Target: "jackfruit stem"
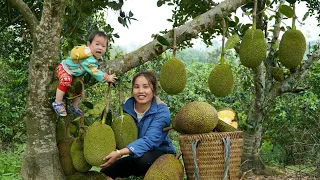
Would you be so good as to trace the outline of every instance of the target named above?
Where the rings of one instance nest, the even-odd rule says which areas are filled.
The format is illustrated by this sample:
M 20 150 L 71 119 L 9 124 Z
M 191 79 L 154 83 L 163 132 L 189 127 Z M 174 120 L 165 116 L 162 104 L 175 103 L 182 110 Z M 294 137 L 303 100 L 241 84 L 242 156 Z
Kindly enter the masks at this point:
M 119 109 L 121 117 L 123 116 L 122 100 L 122 83 L 120 79 L 119 82 Z
M 177 47 L 176 46 L 176 31 L 174 27 L 172 31 L 173 31 L 173 56 L 176 56 Z
M 254 0 L 254 4 L 253 15 L 253 20 L 252 29 L 254 29 L 255 31 L 256 27 L 256 19 L 257 5 L 257 0 Z
M 292 18 L 292 30 L 296 30 L 296 24 L 295 26 L 296 20 L 297 16 L 296 18 L 295 7 L 295 3 L 293 3 L 292 5 L 291 3 L 293 10 L 294 14 Z
M 103 117 L 102 120 L 102 124 L 106 124 L 107 112 L 108 114 L 109 109 L 110 99 L 110 95 L 112 84 L 113 83 L 109 83 L 108 86 L 106 94 L 106 105 L 104 111 Z
M 224 64 L 225 48 L 225 38 L 227 29 L 226 25 L 225 20 L 223 17 L 221 23 L 223 31 L 222 40 L 222 46 L 221 53 L 220 64 Z
M 83 140 L 84 136 L 84 107 L 83 103 L 85 102 L 85 90 L 84 83 L 81 79 L 80 82 L 82 86 L 82 91 L 81 95 L 82 99 L 82 104 L 81 108 L 82 112 L 81 119 L 79 127 L 79 133 L 78 138 L 79 136 L 80 140 Z

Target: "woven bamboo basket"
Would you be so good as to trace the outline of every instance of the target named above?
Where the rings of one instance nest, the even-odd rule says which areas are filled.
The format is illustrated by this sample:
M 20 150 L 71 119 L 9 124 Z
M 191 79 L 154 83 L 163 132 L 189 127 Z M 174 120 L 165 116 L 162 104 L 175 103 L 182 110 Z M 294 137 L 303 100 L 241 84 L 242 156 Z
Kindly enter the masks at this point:
M 195 180 L 195 174 L 194 163 L 196 162 L 197 166 L 199 171 L 198 176 L 200 180 L 221 180 L 224 178 L 225 166 L 226 166 L 225 159 L 225 145 L 222 139 L 225 138 L 230 137 L 230 155 L 228 160 L 228 164 L 227 179 L 235 180 L 239 178 L 241 159 L 241 155 L 243 143 L 243 131 L 237 131 L 233 132 L 217 132 L 198 134 L 183 134 L 178 137 L 180 146 L 182 152 L 182 156 L 188 180 Z M 196 161 L 194 161 L 194 157 L 192 149 L 192 145 L 196 140 L 200 140 L 195 151 L 196 153 Z

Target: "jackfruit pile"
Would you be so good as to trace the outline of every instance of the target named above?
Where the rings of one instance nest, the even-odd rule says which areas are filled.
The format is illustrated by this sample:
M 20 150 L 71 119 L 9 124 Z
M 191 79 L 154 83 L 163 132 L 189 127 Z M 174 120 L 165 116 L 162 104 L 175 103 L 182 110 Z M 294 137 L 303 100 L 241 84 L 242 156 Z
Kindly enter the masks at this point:
M 186 85 L 186 81 L 187 77 L 186 70 L 183 62 L 178 59 L 177 59 L 175 55 L 173 55 L 172 59 L 169 60 L 165 62 L 161 69 L 160 73 L 160 77 L 159 79 L 161 87 L 165 92 L 171 95 L 177 94 L 181 92 L 182 92 Z
M 240 58 L 240 62 L 245 66 L 249 68 L 254 68 L 260 65 L 263 60 L 266 59 L 267 47 L 266 41 L 265 41 L 263 32 L 259 29 L 249 29 L 246 31 L 240 46 L 240 50 L 239 54 Z
M 218 115 L 216 109 L 208 103 L 199 101 L 194 101 L 192 102 L 187 104 L 183 106 L 177 114 L 173 122 L 173 129 L 174 129 L 179 132 L 185 134 L 193 134 L 206 133 L 211 132 L 215 128 L 218 123 Z
M 214 67 L 209 76 L 208 81 L 209 88 L 212 94 L 213 94 L 217 97 L 224 97 L 230 94 L 231 94 L 232 91 L 234 86 L 234 78 L 230 66 L 226 64 L 221 64 L 221 63 Z
M 283 35 L 280 42 L 279 47 L 279 53 L 278 51 L 279 60 L 285 67 L 289 69 L 294 68 L 300 65 L 306 50 L 306 40 L 302 32 L 298 30 L 294 29 L 290 29 L 292 30 L 287 30 Z
M 125 113 L 122 117 L 118 117 L 113 120 L 110 126 L 99 121 L 94 122 L 93 124 L 86 128 L 86 132 L 82 137 L 79 132 L 78 137 L 74 138 L 70 132 L 71 122 L 67 127 L 69 127 L 69 131 L 67 131 L 65 123 L 61 118 L 57 121 L 56 128 L 56 138 L 59 154 L 60 163 L 65 176 L 69 179 L 75 179 L 79 178 L 84 179 L 95 179 L 89 176 L 100 176 L 100 179 L 104 179 L 103 174 L 89 170 L 94 166 L 99 166 L 106 162 L 102 159 L 117 148 L 120 149 L 126 146 L 133 141 L 137 139 L 138 135 L 138 131 L 135 123 L 132 117 Z

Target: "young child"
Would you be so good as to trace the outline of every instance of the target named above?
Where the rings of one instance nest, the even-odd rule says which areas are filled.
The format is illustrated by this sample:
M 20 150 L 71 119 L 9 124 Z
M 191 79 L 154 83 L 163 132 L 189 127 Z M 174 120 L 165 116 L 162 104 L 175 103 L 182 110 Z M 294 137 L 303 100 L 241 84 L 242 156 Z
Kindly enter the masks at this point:
M 102 60 L 101 58 L 105 53 L 107 49 L 108 40 L 107 36 L 104 32 L 100 31 L 96 31 L 90 34 L 86 48 L 74 48 L 71 52 L 71 56 L 61 62 L 58 66 L 56 70 L 56 74 L 59 79 L 59 83 L 56 92 L 56 98 L 52 105 L 56 113 L 60 116 L 66 116 L 67 114 L 66 110 L 62 101 L 64 96 L 66 92 L 70 87 L 72 82 L 73 77 L 77 77 L 88 73 L 94 77 L 97 81 L 102 82 L 109 82 L 113 83 L 117 78 L 115 74 L 108 75 L 107 73 L 103 72 L 98 69 L 99 64 Z M 82 116 L 82 111 L 79 109 L 78 104 L 80 100 L 80 96 L 79 96 L 72 100 L 72 108 L 69 112 L 78 116 Z M 78 54 L 83 54 L 87 55 L 84 59 L 80 59 L 83 58 Z M 84 51 L 79 53 L 76 52 L 78 49 Z

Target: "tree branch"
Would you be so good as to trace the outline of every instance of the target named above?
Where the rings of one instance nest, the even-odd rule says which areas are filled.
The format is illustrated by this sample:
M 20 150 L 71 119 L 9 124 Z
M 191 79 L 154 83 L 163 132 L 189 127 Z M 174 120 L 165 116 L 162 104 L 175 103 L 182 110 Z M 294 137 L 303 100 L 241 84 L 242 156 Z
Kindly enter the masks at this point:
M 22 0 L 9 0 L 9 1 L 13 7 L 15 7 L 21 13 L 24 18 L 26 22 L 29 26 L 30 31 L 31 29 L 32 35 L 35 31 L 35 29 L 39 22 L 38 21 L 36 17 L 26 3 Z
M 178 44 L 186 40 L 198 37 L 198 34 L 205 31 L 217 22 L 215 17 L 224 17 L 235 11 L 239 7 L 247 3 L 250 0 L 225 0 L 217 6 L 186 24 L 176 28 L 176 33 L 177 39 L 176 41 Z M 146 62 L 151 60 L 165 51 L 171 47 L 160 45 L 157 40 L 153 40 L 144 46 L 131 53 L 125 55 L 108 62 L 108 63 L 100 68 L 108 73 L 112 72 L 117 73 L 126 72 L 133 68 L 145 63 Z M 172 44 L 173 40 L 172 31 L 171 31 L 163 36 Z
M 290 76 L 280 83 L 275 84 L 275 85 L 270 91 L 270 93 L 267 98 L 266 104 L 274 99 L 278 96 L 282 95 L 282 94 L 291 92 L 292 93 L 296 93 L 301 91 L 301 88 L 295 87 L 298 83 L 299 82 L 306 76 L 309 71 L 311 66 L 320 59 L 320 48 L 314 52 L 308 59 L 308 60 L 304 62 L 300 69 L 299 69 L 294 73 L 290 75 Z M 309 89 L 309 87 L 305 87 L 307 88 L 303 88 L 303 90 Z

